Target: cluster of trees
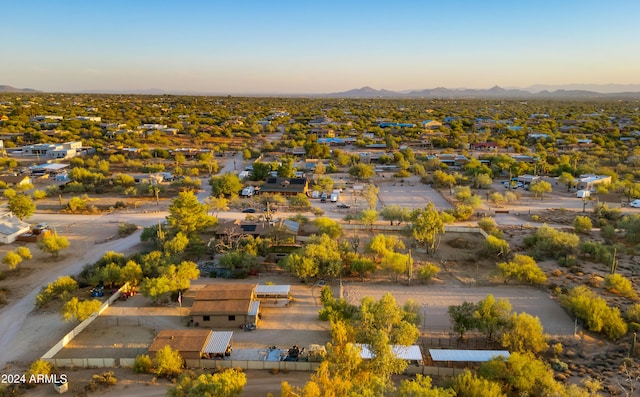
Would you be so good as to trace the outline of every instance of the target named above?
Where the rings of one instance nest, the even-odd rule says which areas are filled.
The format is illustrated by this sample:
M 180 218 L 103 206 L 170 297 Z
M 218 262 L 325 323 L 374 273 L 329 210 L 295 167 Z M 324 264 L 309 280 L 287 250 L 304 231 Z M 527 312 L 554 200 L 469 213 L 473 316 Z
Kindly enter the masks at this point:
M 223 397 L 235 397 L 240 396 L 247 381 L 246 375 L 239 369 L 220 370 L 214 373 L 208 373 L 192 371 L 184 371 L 184 361 L 179 352 L 166 345 L 158 351 L 153 360 L 147 355 L 141 355 L 135 358 L 133 370 L 138 373 L 151 373 L 171 379 L 175 379 L 174 385 L 168 388 L 167 394 L 172 397 L 212 396 Z
M 75 292 L 79 289 L 78 282 L 70 276 L 60 276 L 57 280 L 42 287 L 35 299 L 36 308 L 40 308 L 44 306 L 52 300 L 59 300 L 63 302 L 60 314 L 65 321 L 69 321 L 75 319 L 79 321 L 85 320 L 92 314 L 98 311 L 102 303 L 96 299 L 83 299 L 73 296 Z

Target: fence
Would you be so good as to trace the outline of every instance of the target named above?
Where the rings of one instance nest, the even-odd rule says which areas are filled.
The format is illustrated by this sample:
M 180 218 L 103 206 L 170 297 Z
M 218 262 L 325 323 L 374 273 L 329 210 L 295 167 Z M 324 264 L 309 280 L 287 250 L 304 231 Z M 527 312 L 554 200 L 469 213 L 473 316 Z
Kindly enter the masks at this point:
M 73 329 L 40 358 L 48 361 L 51 359 L 61 350 L 86 328 L 115 301 L 120 297 L 123 291 L 129 288 L 129 284 L 125 283 L 124 285 L 103 303 L 98 311 L 92 314 Z

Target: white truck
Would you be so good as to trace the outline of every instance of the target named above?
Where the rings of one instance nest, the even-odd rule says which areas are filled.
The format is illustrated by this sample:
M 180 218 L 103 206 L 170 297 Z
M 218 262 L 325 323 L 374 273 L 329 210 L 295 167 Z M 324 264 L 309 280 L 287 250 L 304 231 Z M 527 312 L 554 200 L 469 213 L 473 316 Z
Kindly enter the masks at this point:
M 576 197 L 579 198 L 586 198 L 590 197 L 590 193 L 592 193 L 588 190 L 578 190 L 576 194 Z
M 254 195 L 255 191 L 255 187 L 253 186 L 248 186 L 244 188 L 241 193 L 241 196 L 246 197 L 250 197 Z

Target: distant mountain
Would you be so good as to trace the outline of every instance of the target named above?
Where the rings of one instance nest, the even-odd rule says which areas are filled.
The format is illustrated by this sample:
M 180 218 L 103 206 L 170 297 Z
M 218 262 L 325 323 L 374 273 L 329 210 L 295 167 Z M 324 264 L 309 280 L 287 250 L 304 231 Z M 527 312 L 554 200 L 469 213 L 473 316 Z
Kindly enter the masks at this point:
M 36 90 L 27 88 L 25 89 L 16 88 L 11 86 L 5 85 L 0 85 L 0 93 L 34 93 L 41 92 Z
M 536 84 L 523 89 L 535 93 L 543 91 L 557 91 L 561 90 L 574 91 L 590 91 L 598 93 L 609 94 L 636 92 L 640 92 L 640 84 L 579 84 L 552 85 Z
M 369 87 L 364 87 L 343 92 L 321 95 L 325 97 L 340 98 L 440 98 L 444 99 L 451 98 L 461 99 L 466 98 L 502 98 L 506 99 L 510 98 L 527 99 L 576 99 L 599 98 L 640 98 L 640 84 L 636 91 L 614 92 L 603 93 L 594 91 L 575 89 L 568 90 L 564 89 L 558 89 L 553 91 L 545 90 L 538 92 L 532 92 L 528 90 L 518 89 L 506 89 L 496 86 L 489 89 L 451 89 L 440 87 L 430 89 L 416 90 L 400 92 L 385 90 L 379 90 Z M 627 86 L 631 88 L 636 86 Z
M 384 98 L 403 97 L 407 95 L 399 92 L 391 91 L 383 89 L 379 90 L 366 86 L 361 88 L 357 89 L 353 89 L 345 92 L 328 94 L 323 94 L 320 96 L 324 96 L 338 98 L 375 98 L 386 97 Z

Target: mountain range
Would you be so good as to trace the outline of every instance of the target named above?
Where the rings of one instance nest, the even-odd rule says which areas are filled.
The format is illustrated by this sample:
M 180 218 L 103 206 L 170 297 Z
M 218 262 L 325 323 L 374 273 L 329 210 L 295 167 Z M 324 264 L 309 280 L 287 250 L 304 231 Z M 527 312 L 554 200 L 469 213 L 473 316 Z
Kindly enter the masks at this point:
M 375 89 L 368 86 L 341 92 L 321 94 L 248 94 L 235 94 L 241 96 L 262 96 L 285 97 L 297 96 L 305 97 L 344 98 L 390 98 L 465 99 L 497 98 L 530 99 L 604 99 L 608 98 L 631 99 L 640 99 L 640 84 L 623 85 L 619 84 L 596 85 L 584 84 L 570 84 L 565 86 L 555 85 L 535 85 L 525 88 L 504 88 L 497 86 L 487 89 L 473 89 L 461 88 L 453 89 L 441 87 L 400 91 L 394 91 L 383 89 Z M 118 94 L 161 95 L 165 94 L 176 95 L 230 95 L 220 93 L 206 92 L 165 90 L 154 88 L 145 90 L 105 90 L 101 89 L 85 90 L 78 93 Z M 35 93 L 44 92 L 28 88 L 17 88 L 7 85 L 0 85 L 0 93 Z
M 36 90 L 27 88 L 25 89 L 16 88 L 8 85 L 0 85 L 0 93 L 34 93 L 41 92 Z
M 452 89 L 441 87 L 426 89 L 406 91 L 392 91 L 383 89 L 379 90 L 369 87 L 363 87 L 342 92 L 320 95 L 324 97 L 341 98 L 437 98 L 445 99 L 450 98 L 462 99 L 467 98 L 491 98 L 544 99 L 572 99 L 625 98 L 640 98 L 640 85 L 630 85 L 628 91 L 612 92 L 600 92 L 575 88 L 571 89 L 558 88 L 552 91 L 545 89 L 535 92 L 530 89 L 507 89 L 496 86 L 489 89 Z M 553 86 L 532 86 L 536 87 L 546 87 L 550 88 Z

